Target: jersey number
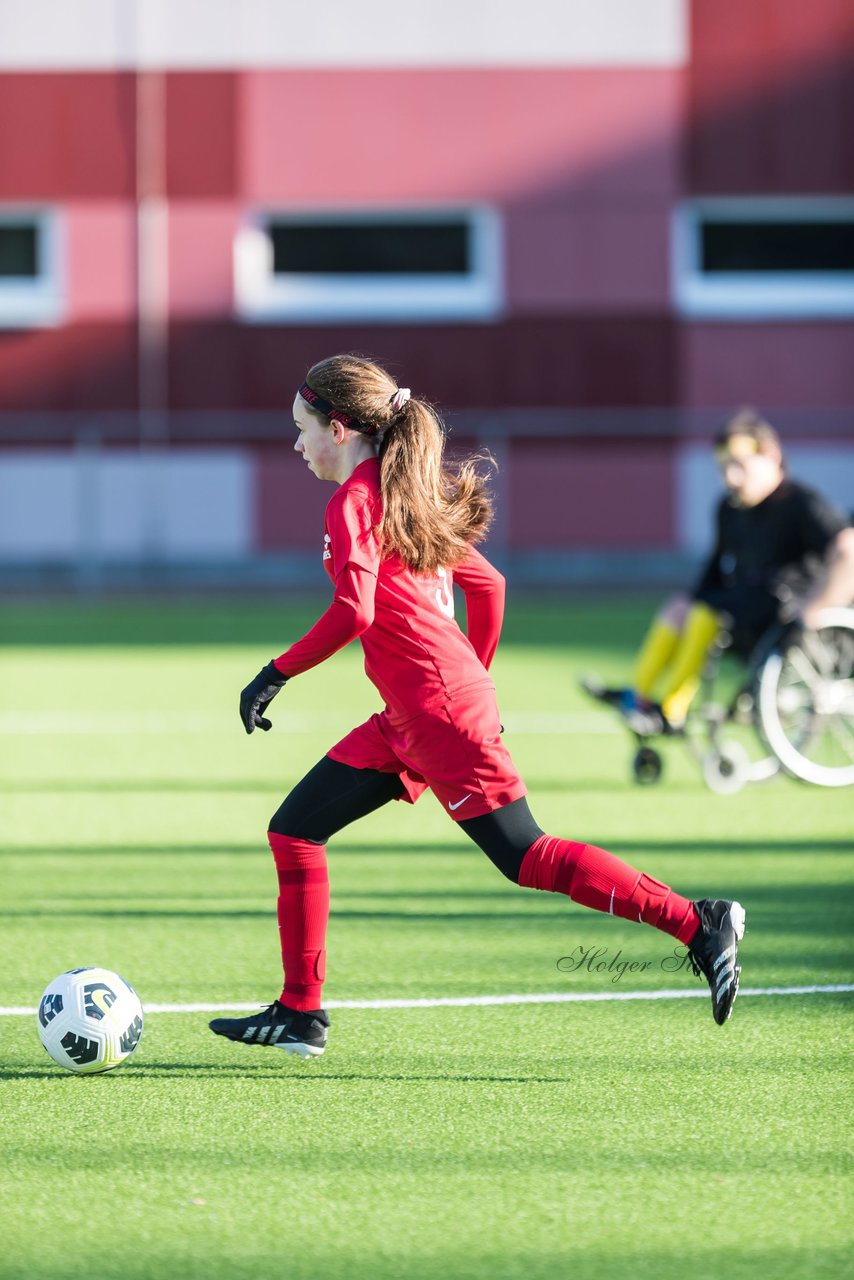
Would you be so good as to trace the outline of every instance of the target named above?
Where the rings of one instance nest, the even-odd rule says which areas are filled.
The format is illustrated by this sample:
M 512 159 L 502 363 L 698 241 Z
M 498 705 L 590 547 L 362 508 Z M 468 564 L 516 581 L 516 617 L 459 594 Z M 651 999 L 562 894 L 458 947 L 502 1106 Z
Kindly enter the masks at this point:
M 454 618 L 454 604 L 452 582 L 445 568 L 438 568 L 439 585 L 435 592 L 436 603 L 441 612 L 450 618 Z

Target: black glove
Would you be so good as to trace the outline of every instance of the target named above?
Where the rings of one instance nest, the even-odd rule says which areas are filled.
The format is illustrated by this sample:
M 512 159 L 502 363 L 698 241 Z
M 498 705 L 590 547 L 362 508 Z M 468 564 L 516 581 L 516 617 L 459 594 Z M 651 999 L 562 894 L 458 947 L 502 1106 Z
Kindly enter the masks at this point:
M 257 726 L 267 732 L 272 726 L 271 721 L 262 715 L 268 705 L 287 681 L 288 677 L 284 676 L 271 661 L 258 674 L 242 692 L 240 698 L 240 717 L 247 734 L 251 734 Z

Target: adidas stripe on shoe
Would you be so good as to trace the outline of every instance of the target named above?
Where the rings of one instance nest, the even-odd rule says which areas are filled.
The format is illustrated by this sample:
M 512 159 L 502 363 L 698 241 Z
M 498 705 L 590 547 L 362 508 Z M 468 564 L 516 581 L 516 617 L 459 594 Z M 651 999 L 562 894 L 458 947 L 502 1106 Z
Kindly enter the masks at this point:
M 329 1025 L 329 1019 L 324 1009 L 302 1012 L 290 1009 L 277 1000 L 257 1013 L 243 1018 L 229 1019 L 221 1018 L 212 1020 L 208 1025 L 214 1033 L 239 1043 L 261 1045 L 279 1048 L 289 1054 L 296 1054 L 305 1059 L 321 1056 L 326 1046 Z
M 745 911 L 739 902 L 724 900 L 700 900 L 694 904 L 700 919 L 700 926 L 689 947 L 689 960 L 695 974 L 707 978 L 711 993 L 713 1017 L 718 1025 L 723 1025 L 730 1016 L 737 993 L 741 970 L 738 960 L 738 945 L 745 933 Z

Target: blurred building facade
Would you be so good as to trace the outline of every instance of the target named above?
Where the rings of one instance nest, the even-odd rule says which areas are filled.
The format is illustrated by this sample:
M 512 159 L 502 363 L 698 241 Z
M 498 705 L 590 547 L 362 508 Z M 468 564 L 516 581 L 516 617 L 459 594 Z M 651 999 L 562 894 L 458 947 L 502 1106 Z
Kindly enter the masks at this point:
M 500 511 L 492 551 L 518 579 L 541 582 L 662 579 L 679 572 L 706 542 L 716 481 L 706 446 L 723 415 L 745 402 L 758 406 L 782 430 L 795 470 L 850 507 L 854 502 L 854 12 L 847 0 L 580 0 L 416 0 L 293 6 L 282 1 L 36 0 L 27 7 L 0 0 L 0 567 L 9 575 L 57 574 L 95 583 L 131 573 L 228 581 L 313 580 L 324 493 L 291 455 L 290 400 L 308 365 L 333 350 L 354 349 L 378 356 L 416 393 L 435 399 L 452 427 L 452 447 L 488 446 L 497 458 Z

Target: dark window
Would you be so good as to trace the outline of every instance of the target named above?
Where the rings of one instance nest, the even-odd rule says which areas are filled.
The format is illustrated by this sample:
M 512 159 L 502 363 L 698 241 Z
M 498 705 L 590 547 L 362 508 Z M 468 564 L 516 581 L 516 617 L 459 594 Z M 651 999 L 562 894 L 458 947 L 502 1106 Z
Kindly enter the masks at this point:
M 35 278 L 38 274 L 38 235 L 36 226 L 31 223 L 2 223 L 0 227 L 0 277 L 16 277 Z
M 854 220 L 755 220 L 747 221 L 708 218 L 702 222 L 702 267 L 706 273 L 769 272 L 854 272 Z
M 470 273 L 469 228 L 467 221 L 417 223 L 410 221 L 306 221 L 288 220 L 269 224 L 275 274 L 393 275 L 397 274 L 466 276 Z

